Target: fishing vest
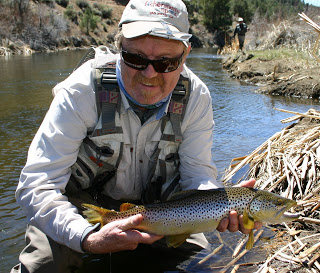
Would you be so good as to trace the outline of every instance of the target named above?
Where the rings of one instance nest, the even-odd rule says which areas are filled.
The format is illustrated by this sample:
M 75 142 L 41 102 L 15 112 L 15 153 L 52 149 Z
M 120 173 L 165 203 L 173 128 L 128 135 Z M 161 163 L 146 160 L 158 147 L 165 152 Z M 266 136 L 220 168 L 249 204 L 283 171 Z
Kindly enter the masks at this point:
M 116 175 L 117 168 L 121 159 L 123 146 L 123 131 L 120 122 L 120 117 L 121 95 L 116 76 L 116 60 L 105 63 L 99 59 L 100 64 L 93 68 L 95 93 L 98 116 L 98 123 L 94 130 L 88 132 L 86 137 L 81 144 L 77 160 L 71 168 L 71 180 L 76 183 L 82 189 L 94 194 L 102 191 L 105 184 Z M 142 200 L 145 203 L 152 203 L 166 200 L 172 192 L 176 191 L 179 187 L 180 176 L 178 171 L 180 162 L 178 152 L 179 146 L 182 141 L 181 125 L 190 93 L 190 82 L 187 76 L 182 74 L 172 94 L 167 113 L 161 120 L 161 138 L 153 154 L 152 162 L 154 162 L 152 167 L 149 171 L 147 185 L 143 193 Z M 75 69 L 85 62 L 95 57 L 97 52 L 102 51 L 110 51 L 105 47 L 91 48 L 85 55 Z M 166 147 L 173 144 L 177 147 L 176 151 L 165 154 Z
M 237 24 L 236 29 L 236 33 L 238 33 L 238 35 L 245 35 L 245 34 L 247 31 L 247 25 L 244 23 L 240 24 Z

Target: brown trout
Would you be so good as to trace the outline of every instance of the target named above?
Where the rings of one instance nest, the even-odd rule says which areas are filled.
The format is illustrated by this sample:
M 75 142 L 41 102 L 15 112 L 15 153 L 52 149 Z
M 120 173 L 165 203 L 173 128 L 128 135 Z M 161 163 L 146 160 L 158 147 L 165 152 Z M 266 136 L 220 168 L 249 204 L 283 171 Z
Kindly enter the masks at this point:
M 253 229 L 254 225 L 254 221 L 258 221 L 268 223 L 278 223 L 290 221 L 297 219 L 299 215 L 285 213 L 285 211 L 296 205 L 296 201 L 281 197 L 281 196 L 267 191 L 247 188 L 243 187 L 227 187 L 209 190 L 194 190 L 184 191 L 176 194 L 168 201 L 162 203 L 143 205 L 136 205 L 128 203 L 121 204 L 120 212 L 97 207 L 89 204 L 83 204 L 83 207 L 87 209 L 83 212 L 89 222 L 94 224 L 99 222 L 103 225 L 116 220 L 123 219 L 138 214 L 143 214 L 143 221 L 136 229 L 159 235 L 165 235 L 167 240 L 167 246 L 179 247 L 191 234 L 214 231 L 223 218 L 228 217 L 230 211 L 234 210 L 243 215 L 244 226 L 249 229 Z M 249 249 L 253 246 L 253 234 L 251 230 L 246 248 Z

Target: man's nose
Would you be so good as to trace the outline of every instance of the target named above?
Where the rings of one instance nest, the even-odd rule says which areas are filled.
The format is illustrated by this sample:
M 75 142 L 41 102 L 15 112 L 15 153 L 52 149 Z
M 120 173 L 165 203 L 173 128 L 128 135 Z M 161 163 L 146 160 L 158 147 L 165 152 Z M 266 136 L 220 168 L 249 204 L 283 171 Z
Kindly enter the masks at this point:
M 149 64 L 146 69 L 141 72 L 144 77 L 149 78 L 153 78 L 157 76 L 158 74 L 158 72 L 156 72 L 152 64 L 149 63 Z

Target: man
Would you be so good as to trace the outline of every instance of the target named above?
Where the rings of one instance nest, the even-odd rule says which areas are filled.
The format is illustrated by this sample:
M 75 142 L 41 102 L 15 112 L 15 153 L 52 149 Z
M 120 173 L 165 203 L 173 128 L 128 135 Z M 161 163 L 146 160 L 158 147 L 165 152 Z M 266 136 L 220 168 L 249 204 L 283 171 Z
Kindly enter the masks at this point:
M 239 17 L 238 20 L 238 24 L 236 26 L 233 37 L 234 39 L 237 33 L 238 34 L 239 48 L 242 51 L 245 39 L 245 33 L 246 33 L 248 29 L 246 24 L 243 22 L 243 18 Z
M 171 193 L 171 189 L 209 189 L 221 186 L 216 180 L 216 169 L 211 160 L 212 135 L 213 125 L 211 98 L 207 87 L 184 64 L 190 51 L 187 9 L 181 0 L 153 1 L 131 0 L 125 9 L 119 25 L 121 30 L 118 36 L 119 54 L 114 55 L 104 47 L 96 51 L 95 58 L 86 62 L 78 68 L 64 81 L 54 88 L 55 97 L 30 147 L 27 162 L 22 172 L 16 194 L 17 201 L 26 211 L 29 222 L 26 234 L 27 245 L 19 257 L 20 262 L 11 272 L 68 272 L 84 266 L 84 254 L 104 254 L 136 249 L 139 244 L 152 244 L 163 237 L 139 231 L 134 228 L 143 220 L 142 214 L 108 224 L 101 228 L 90 225 L 81 214 L 79 209 L 82 202 L 91 202 L 110 208 L 117 207 L 121 202 L 130 201 L 136 203 L 161 201 Z M 226 230 L 247 232 L 235 212 L 231 212 L 229 219 L 223 219 L 218 228 L 219 232 Z M 113 80 L 112 63 L 116 63 L 116 89 Z M 253 187 L 255 180 L 243 182 L 243 186 Z M 183 88 L 176 89 L 180 82 Z

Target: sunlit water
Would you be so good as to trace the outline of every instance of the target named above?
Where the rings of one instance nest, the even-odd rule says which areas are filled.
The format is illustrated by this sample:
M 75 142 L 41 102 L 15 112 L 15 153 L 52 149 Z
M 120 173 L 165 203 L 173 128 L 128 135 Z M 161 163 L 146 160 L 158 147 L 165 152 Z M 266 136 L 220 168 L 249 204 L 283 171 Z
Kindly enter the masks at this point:
M 25 163 L 28 147 L 47 110 L 52 98 L 51 90 L 54 85 L 65 78 L 77 64 L 84 51 L 69 51 L 64 52 L 45 54 L 35 54 L 31 56 L 14 56 L 6 59 L 2 57 L 0 61 L 0 135 L 1 139 L 0 146 L 1 157 L 0 162 L 0 262 L 1 272 L 8 272 L 14 264 L 18 263 L 18 256 L 24 245 L 24 233 L 27 223 L 24 212 L 19 208 L 15 201 L 14 194 L 21 169 Z M 214 117 L 216 125 L 214 134 L 213 157 L 220 175 L 229 164 L 232 158 L 246 155 L 275 133 L 287 125 L 281 124 L 280 120 L 291 116 L 273 109 L 274 107 L 301 112 L 305 112 L 311 108 L 320 109 L 319 101 L 267 96 L 255 93 L 256 87 L 239 83 L 239 82 L 230 78 L 228 73 L 221 68 L 221 57 L 213 54 L 208 50 L 193 50 L 187 61 L 188 65 L 208 86 L 212 96 Z

